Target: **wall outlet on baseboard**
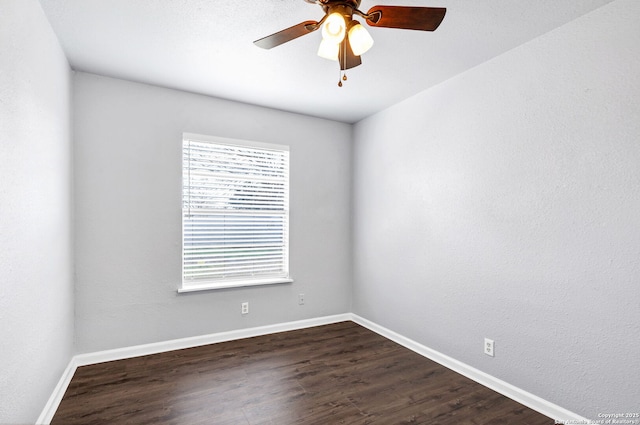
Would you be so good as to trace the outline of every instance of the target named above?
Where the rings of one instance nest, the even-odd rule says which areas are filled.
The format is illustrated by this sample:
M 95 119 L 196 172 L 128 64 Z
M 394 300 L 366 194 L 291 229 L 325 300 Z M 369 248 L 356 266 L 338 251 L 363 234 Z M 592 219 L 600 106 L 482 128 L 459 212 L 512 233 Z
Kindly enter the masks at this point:
M 248 314 L 249 312 L 249 303 L 247 302 L 242 302 L 241 307 L 241 314 L 244 315 Z
M 494 357 L 494 340 L 488 338 L 484 338 L 484 353 L 489 356 Z
M 304 305 L 305 303 L 305 295 L 302 293 L 301 292 L 298 296 L 298 304 L 300 305 Z

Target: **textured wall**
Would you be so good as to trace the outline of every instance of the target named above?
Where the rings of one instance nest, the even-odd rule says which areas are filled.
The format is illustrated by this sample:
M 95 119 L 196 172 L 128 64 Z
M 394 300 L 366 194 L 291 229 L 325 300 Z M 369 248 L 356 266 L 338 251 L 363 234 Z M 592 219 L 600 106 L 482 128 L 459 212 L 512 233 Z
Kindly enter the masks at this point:
M 350 304 L 350 189 L 351 129 L 349 125 L 161 88 L 77 72 L 74 79 L 75 103 L 75 182 L 77 351 L 81 353 L 349 312 Z M 178 294 L 181 277 L 181 146 L 183 132 L 187 132 L 290 145 L 291 165 L 291 188 L 290 270 L 295 283 Z M 250 301 L 250 315 L 240 316 L 240 303 Z M 297 293 L 305 293 L 305 305 L 298 306 Z
M 640 161 L 640 31 L 637 23 L 640 3 L 634 0 L 619 0 L 357 124 L 354 149 L 354 312 L 430 347 L 584 416 L 596 418 L 598 413 L 638 412 L 640 393 Z M 495 339 L 495 359 L 482 354 L 483 336 Z
M 34 423 L 71 357 L 73 346 L 73 301 L 71 223 L 71 135 L 70 104 L 71 94 L 70 69 L 37 0 L 2 0 L 0 8 L 0 342 L 0 423 Z

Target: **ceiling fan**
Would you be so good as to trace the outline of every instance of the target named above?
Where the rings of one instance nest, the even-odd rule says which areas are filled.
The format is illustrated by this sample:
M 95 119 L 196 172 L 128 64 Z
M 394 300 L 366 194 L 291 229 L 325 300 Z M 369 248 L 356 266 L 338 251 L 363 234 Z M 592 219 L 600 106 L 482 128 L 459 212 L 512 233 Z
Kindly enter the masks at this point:
M 369 26 L 429 31 L 436 30 L 444 18 L 447 8 L 396 6 L 388 6 L 382 5 L 374 6 L 366 13 L 359 10 L 361 0 L 304 0 L 307 2 L 321 6 L 326 15 L 319 21 L 305 21 L 301 23 L 254 41 L 256 46 L 266 49 L 270 49 L 322 28 L 322 40 L 317 54 L 324 58 L 339 61 L 341 71 L 355 67 L 361 64 L 361 55 L 371 48 L 373 40 L 366 30 L 353 16 L 359 16 L 365 20 Z M 346 80 L 344 72 L 341 80 Z M 342 87 L 342 81 L 337 84 Z

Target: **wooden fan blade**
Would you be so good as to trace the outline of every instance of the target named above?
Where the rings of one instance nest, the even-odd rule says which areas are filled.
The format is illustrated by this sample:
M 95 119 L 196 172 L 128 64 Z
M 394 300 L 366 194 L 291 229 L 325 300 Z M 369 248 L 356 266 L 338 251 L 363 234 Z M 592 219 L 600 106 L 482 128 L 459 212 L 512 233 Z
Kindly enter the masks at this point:
M 343 70 L 349 69 L 358 66 L 362 63 L 360 56 L 356 56 L 353 52 L 349 41 L 347 36 L 344 40 L 340 45 L 339 51 L 339 55 L 340 69 Z M 345 53 L 345 47 L 346 49 L 346 56 Z
M 270 49 L 285 43 L 299 37 L 310 33 L 318 29 L 319 26 L 317 21 L 306 21 L 288 28 L 265 37 L 255 41 L 254 44 L 259 47 L 266 49 Z
M 433 31 L 438 28 L 444 17 L 446 12 L 446 8 L 417 7 L 393 6 L 374 6 L 366 14 L 371 16 L 367 19 L 367 23 L 372 26 L 429 31 Z

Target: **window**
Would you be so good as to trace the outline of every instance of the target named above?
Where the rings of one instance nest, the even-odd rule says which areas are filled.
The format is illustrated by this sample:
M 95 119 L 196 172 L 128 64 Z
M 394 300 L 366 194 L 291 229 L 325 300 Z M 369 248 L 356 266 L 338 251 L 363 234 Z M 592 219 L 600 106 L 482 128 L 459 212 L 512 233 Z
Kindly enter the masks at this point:
M 290 282 L 288 262 L 289 206 L 289 150 L 287 146 L 258 143 L 189 134 L 183 134 L 183 198 L 182 205 L 183 227 L 183 278 L 181 292 L 206 289 Z

